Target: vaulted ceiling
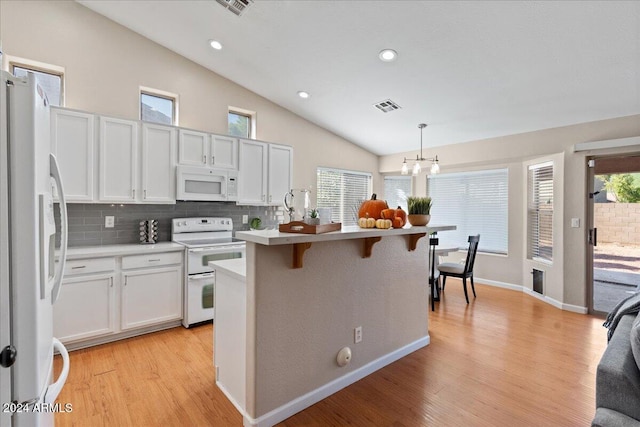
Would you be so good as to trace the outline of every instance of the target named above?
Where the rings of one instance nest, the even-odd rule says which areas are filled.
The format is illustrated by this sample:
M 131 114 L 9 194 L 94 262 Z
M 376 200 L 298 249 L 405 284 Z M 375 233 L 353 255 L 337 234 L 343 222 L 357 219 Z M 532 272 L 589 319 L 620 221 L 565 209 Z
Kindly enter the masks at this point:
M 378 155 L 417 150 L 420 142 L 419 123 L 427 123 L 423 140 L 426 148 L 640 113 L 640 2 L 592 1 L 372 1 L 296 1 L 256 0 L 238 17 L 214 0 L 189 1 L 79 0 L 81 4 L 168 48 Z M 389 98 L 402 108 L 384 114 L 373 105 Z M 398 56 L 394 62 L 382 62 L 377 55 L 384 48 L 396 49 Z M 211 39 L 220 41 L 223 47 L 219 52 L 208 46 Z M 302 100 L 296 92 L 307 91 L 312 97 Z

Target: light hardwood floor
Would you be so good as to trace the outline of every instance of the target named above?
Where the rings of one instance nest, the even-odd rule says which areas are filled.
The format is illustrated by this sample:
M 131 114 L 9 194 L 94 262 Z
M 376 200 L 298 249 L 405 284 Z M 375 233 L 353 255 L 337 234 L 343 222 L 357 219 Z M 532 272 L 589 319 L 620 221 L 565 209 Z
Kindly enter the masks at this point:
M 284 421 L 283 426 L 589 426 L 595 411 L 595 373 L 597 364 L 606 346 L 606 333 L 600 318 L 561 311 L 523 293 L 476 284 L 477 298 L 466 306 L 460 283 L 451 278 L 442 301 L 430 315 L 431 344 L 382 369 Z M 242 426 L 242 418 L 215 385 L 212 363 L 212 325 L 205 325 L 189 329 L 177 328 L 71 353 L 71 373 L 57 402 L 73 404 L 73 412 L 56 414 L 56 426 Z

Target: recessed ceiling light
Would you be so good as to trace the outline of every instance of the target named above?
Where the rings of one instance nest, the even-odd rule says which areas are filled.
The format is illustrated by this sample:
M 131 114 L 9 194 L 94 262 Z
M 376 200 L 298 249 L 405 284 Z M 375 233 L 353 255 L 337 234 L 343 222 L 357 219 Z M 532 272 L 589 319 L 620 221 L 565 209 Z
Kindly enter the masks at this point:
M 380 50 L 379 57 L 380 59 L 385 62 L 389 62 L 394 61 L 397 57 L 397 53 L 395 50 L 391 49 L 385 49 L 381 51 Z
M 306 99 L 310 97 L 310 94 L 308 92 L 304 91 L 298 91 L 297 93 L 300 98 Z
M 213 49 L 220 50 L 222 49 L 222 46 L 220 42 L 215 40 L 210 40 L 210 45 Z

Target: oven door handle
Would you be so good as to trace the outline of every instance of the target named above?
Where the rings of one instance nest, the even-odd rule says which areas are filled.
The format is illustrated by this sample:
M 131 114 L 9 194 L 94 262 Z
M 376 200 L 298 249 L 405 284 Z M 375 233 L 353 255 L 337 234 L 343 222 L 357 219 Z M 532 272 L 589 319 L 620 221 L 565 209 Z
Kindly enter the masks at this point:
M 237 250 L 244 250 L 246 246 L 242 245 L 236 245 L 232 246 L 209 247 L 198 248 L 194 248 L 188 249 L 188 252 L 193 253 L 199 253 L 203 252 L 214 253 L 223 253 L 232 251 Z
M 188 276 L 188 279 L 191 280 L 203 280 L 216 277 L 215 276 L 215 272 L 211 272 L 213 273 L 208 273 L 192 275 Z

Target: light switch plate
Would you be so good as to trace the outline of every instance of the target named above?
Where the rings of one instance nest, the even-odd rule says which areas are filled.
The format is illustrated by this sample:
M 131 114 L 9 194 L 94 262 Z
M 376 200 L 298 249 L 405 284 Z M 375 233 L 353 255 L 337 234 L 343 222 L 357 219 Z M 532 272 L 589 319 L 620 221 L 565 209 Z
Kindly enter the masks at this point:
M 579 228 L 580 226 L 580 218 L 572 218 L 571 221 L 571 227 L 574 228 Z
M 115 221 L 115 217 L 113 216 L 105 216 L 105 228 L 113 228 L 114 226 Z
M 247 224 L 248 222 L 248 215 L 243 215 L 242 218 L 242 224 Z

